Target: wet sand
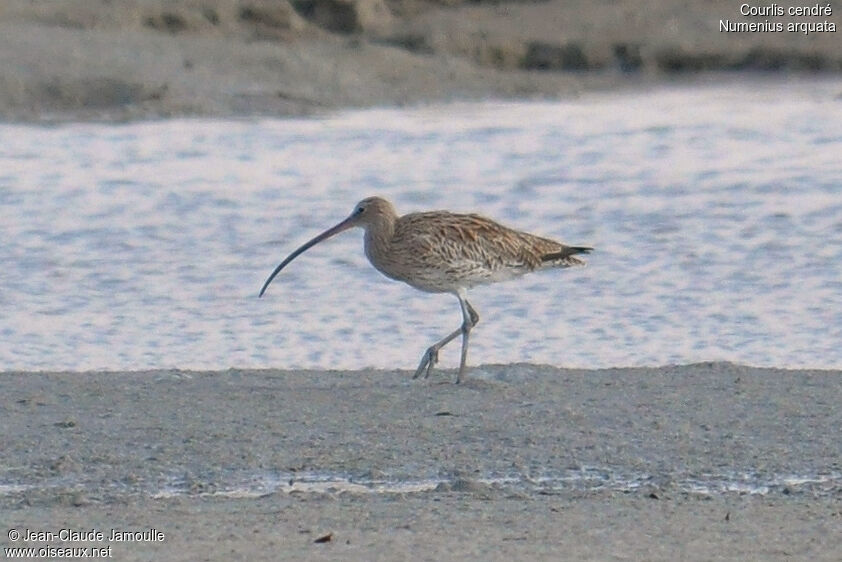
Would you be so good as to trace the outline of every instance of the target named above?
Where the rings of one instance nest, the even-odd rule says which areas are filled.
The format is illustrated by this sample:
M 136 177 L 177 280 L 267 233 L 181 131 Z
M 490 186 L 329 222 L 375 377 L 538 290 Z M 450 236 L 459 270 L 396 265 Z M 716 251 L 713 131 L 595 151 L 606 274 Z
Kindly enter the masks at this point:
M 453 385 L 453 372 L 440 372 L 428 381 L 412 381 L 406 371 L 279 371 L 59 373 L 3 373 L 0 378 L 4 424 L 0 503 L 6 527 L 39 531 L 62 529 L 142 531 L 152 528 L 164 533 L 164 541 L 128 544 L 105 541 L 119 560 L 442 559 L 736 560 L 838 560 L 842 549 L 842 449 L 837 434 L 842 421 L 840 372 L 757 369 L 722 362 L 652 369 L 569 370 L 527 365 L 485 366 L 473 369 L 466 384 Z M 45 542 L 11 543 L 3 530 L 2 546 L 44 546 Z M 52 546 L 79 546 L 52 540 Z

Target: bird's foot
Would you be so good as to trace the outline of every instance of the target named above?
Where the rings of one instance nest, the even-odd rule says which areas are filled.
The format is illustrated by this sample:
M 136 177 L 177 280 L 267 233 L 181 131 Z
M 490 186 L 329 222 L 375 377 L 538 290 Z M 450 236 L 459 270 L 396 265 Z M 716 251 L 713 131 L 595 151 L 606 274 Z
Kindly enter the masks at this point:
M 424 354 L 420 363 L 413 377 L 414 380 L 419 377 L 424 371 L 424 378 L 428 378 L 434 366 L 438 361 L 438 349 L 434 346 L 428 349 Z

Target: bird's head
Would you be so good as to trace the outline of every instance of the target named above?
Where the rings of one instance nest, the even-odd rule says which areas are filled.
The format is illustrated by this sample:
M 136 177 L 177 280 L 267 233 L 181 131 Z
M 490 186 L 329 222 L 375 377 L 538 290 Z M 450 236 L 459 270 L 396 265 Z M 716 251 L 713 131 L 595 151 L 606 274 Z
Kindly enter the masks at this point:
M 313 246 L 341 232 L 357 226 L 365 228 L 381 220 L 393 221 L 396 217 L 395 209 L 389 201 L 377 196 L 364 199 L 357 204 L 351 214 L 344 220 L 305 243 L 286 258 L 271 274 L 260 291 L 259 296 L 263 295 L 271 282 L 284 267 L 299 255 Z
M 393 206 L 388 200 L 375 196 L 364 199 L 357 204 L 349 217 L 343 222 L 352 221 L 351 226 L 358 226 L 365 227 L 381 219 L 394 220 L 396 217 L 396 212 Z

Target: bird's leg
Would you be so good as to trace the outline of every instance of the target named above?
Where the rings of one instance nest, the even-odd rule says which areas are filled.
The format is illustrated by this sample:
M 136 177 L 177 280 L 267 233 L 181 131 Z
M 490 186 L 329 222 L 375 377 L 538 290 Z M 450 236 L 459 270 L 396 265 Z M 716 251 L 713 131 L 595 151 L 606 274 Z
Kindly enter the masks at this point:
M 413 377 L 417 379 L 426 368 L 426 371 L 424 378 L 428 377 L 433 367 L 438 361 L 438 351 L 443 347 L 462 333 L 463 333 L 463 328 L 459 328 L 444 338 L 427 349 L 423 356 L 421 361 Z
M 433 367 L 438 361 L 438 351 L 461 334 L 463 338 L 462 354 L 459 373 L 457 377 L 457 383 L 460 382 L 464 373 L 467 354 L 468 335 L 471 329 L 478 323 L 479 317 L 477 313 L 465 298 L 464 293 L 456 293 L 459 299 L 463 317 L 463 322 L 462 326 L 438 342 L 433 345 L 425 352 L 413 378 L 418 378 L 424 371 L 424 378 L 429 377 Z
M 456 382 L 458 385 L 461 381 L 465 371 L 470 330 L 478 323 L 479 319 L 478 314 L 464 297 L 464 295 L 460 295 L 459 299 L 463 314 L 463 324 L 461 328 L 462 336 L 462 345 L 460 366 Z

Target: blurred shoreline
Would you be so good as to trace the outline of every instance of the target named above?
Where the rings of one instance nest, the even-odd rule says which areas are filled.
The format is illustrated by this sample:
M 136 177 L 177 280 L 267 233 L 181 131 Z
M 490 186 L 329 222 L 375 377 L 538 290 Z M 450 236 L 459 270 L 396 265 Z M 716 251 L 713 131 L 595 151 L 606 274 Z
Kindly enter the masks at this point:
M 706 82 L 757 77 L 790 79 L 839 75 L 842 69 L 838 32 L 722 32 L 720 22 L 804 22 L 840 24 L 839 8 L 829 16 L 764 18 L 740 15 L 738 4 L 716 0 L 709 2 L 635 0 L 624 2 L 549 1 L 508 3 L 411 0 L 295 0 L 288 2 L 261 0 L 65 0 L 7 0 L 0 9 L 0 55 L 5 65 L 0 80 L 0 120 L 8 122 L 111 121 L 175 117 L 301 116 L 345 108 L 416 105 L 456 101 L 498 99 L 549 99 L 575 96 L 588 92 L 686 82 Z

